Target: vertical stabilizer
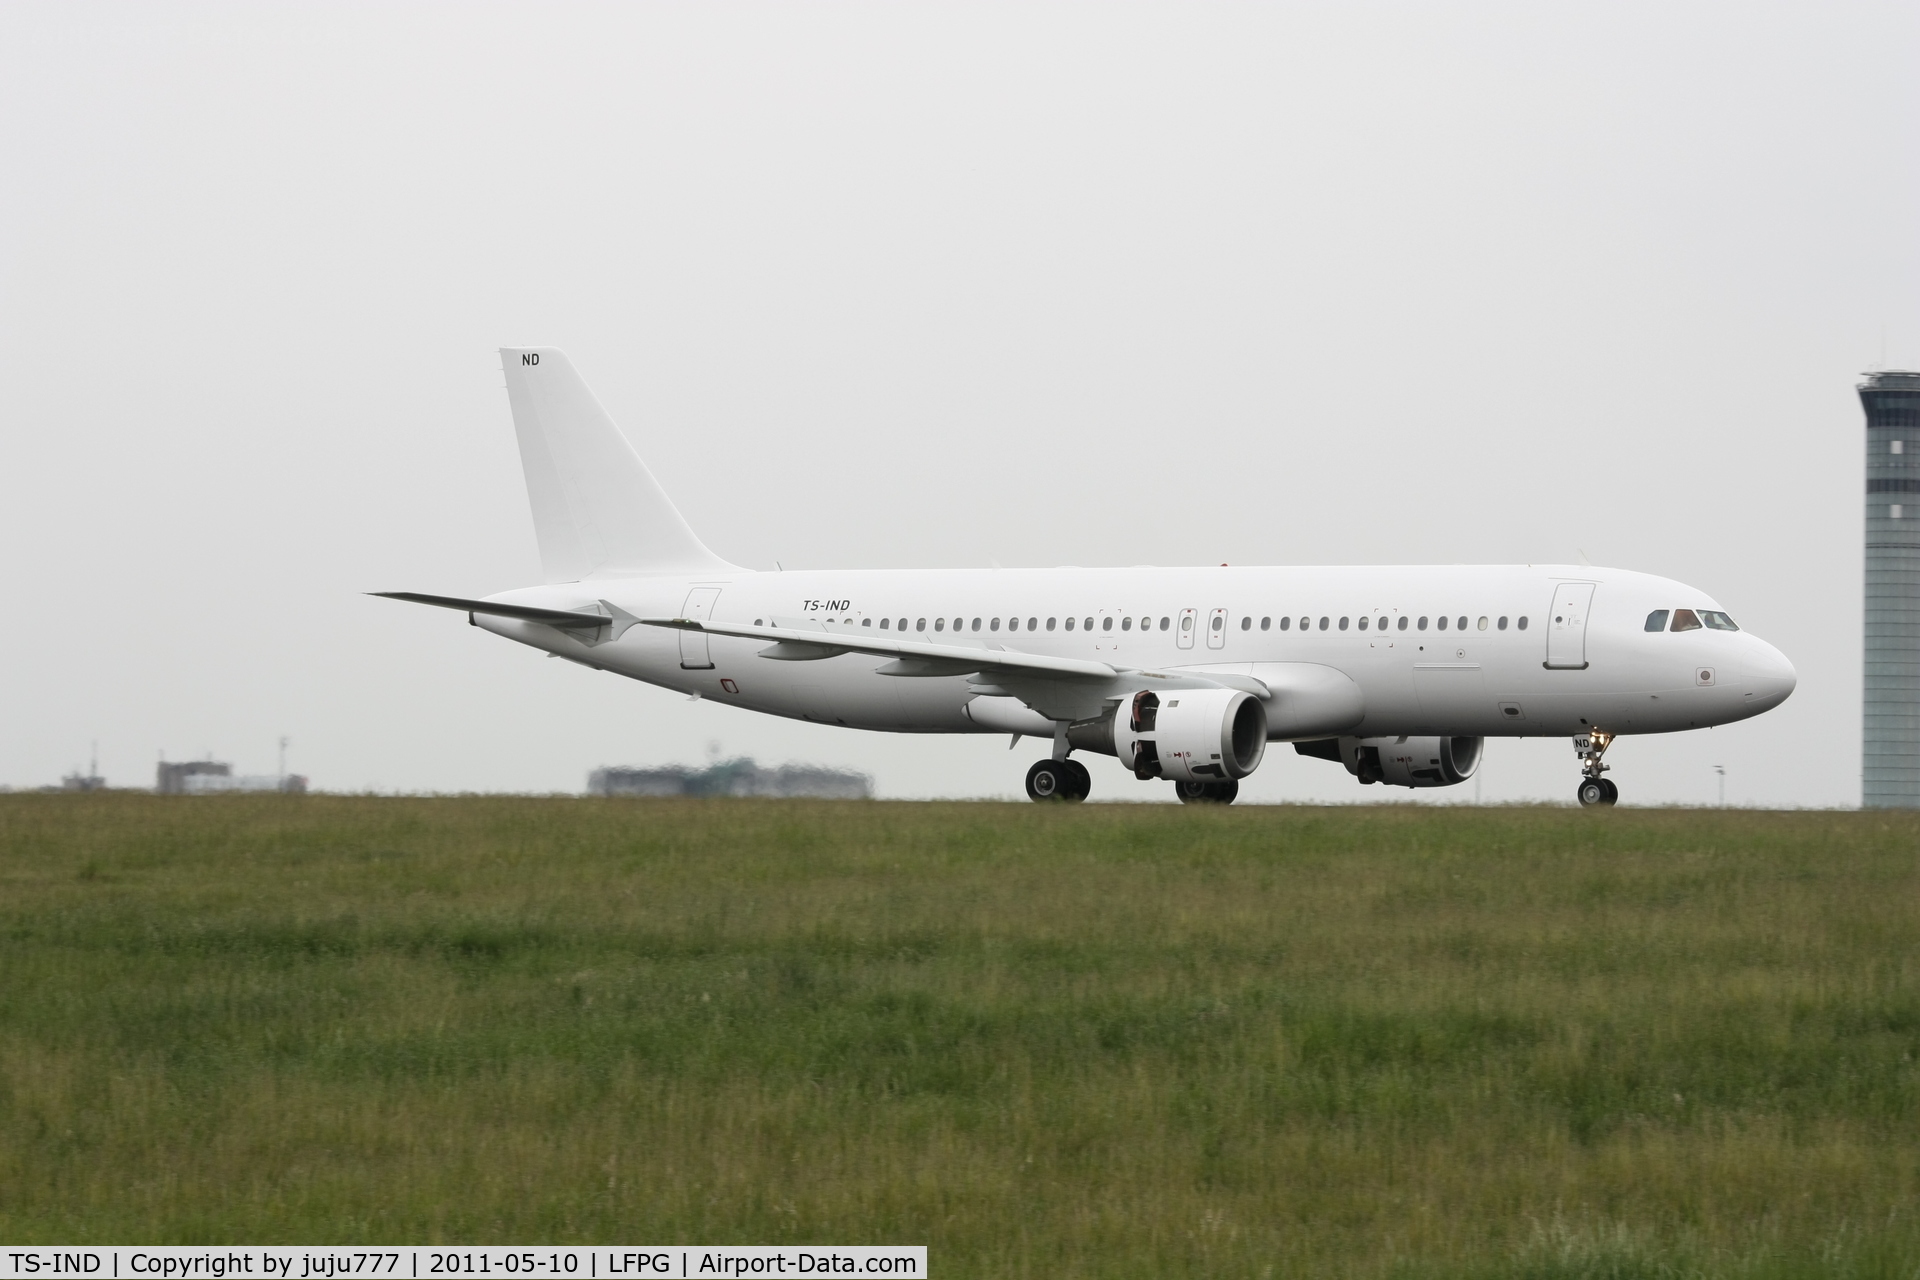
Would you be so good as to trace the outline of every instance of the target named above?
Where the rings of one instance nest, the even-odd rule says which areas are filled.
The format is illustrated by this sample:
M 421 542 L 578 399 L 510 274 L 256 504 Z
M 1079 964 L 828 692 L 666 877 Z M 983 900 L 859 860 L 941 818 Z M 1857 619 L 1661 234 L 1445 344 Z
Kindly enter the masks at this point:
M 545 576 L 549 582 L 575 581 L 601 575 L 727 571 L 734 569 L 701 543 L 563 352 L 553 349 L 501 349 L 502 363 Z

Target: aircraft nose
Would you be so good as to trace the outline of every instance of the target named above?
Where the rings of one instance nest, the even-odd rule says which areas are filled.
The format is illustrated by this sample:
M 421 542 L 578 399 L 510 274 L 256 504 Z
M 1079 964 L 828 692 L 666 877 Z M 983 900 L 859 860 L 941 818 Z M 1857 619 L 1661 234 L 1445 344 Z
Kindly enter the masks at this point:
M 1791 662 L 1777 648 L 1765 642 L 1757 642 L 1759 648 L 1748 664 L 1748 682 L 1753 699 L 1767 708 L 1781 704 L 1793 692 L 1797 684 L 1797 675 Z

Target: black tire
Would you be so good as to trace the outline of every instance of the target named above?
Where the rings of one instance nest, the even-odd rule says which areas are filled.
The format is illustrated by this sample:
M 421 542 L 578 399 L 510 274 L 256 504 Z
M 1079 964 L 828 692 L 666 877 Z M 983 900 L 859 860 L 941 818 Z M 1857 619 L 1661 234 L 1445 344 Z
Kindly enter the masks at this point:
M 1238 781 L 1206 782 L 1188 780 L 1174 783 L 1176 794 L 1182 803 L 1193 804 L 1231 804 L 1238 795 Z
M 1609 803 L 1605 780 L 1597 778 L 1585 778 L 1579 785 L 1575 796 L 1583 807 L 1604 805 Z
M 1066 768 L 1063 762 L 1048 759 L 1036 762 L 1029 770 L 1026 777 L 1026 789 L 1030 799 L 1039 802 L 1063 802 L 1072 797 L 1073 783 L 1071 771 Z
M 1090 795 L 1091 787 L 1090 773 L 1084 765 L 1070 758 L 1061 763 L 1071 777 L 1072 783 L 1071 791 L 1066 798 L 1074 802 L 1084 801 Z
M 1619 794 L 1617 786 L 1612 780 L 1603 778 L 1601 781 L 1606 793 L 1602 804 L 1610 806 L 1617 804 Z

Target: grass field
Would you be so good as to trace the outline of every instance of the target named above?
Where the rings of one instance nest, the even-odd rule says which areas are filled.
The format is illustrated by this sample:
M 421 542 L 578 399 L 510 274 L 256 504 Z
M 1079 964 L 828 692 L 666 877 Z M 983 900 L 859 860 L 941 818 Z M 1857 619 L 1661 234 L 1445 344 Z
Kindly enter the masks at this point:
M 1025 804 L 0 796 L 0 1242 L 313 1242 L 928 1243 L 937 1276 L 1916 1276 L 1920 1261 L 1920 817 L 1876 814 L 1524 809 L 1040 807 Z

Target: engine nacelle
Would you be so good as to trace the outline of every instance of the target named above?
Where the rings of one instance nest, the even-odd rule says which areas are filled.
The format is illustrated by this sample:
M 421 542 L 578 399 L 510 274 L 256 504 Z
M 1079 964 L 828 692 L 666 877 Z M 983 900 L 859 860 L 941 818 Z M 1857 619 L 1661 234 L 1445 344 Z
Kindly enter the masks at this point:
M 1410 788 L 1452 786 L 1471 778 L 1481 759 L 1484 739 L 1476 737 L 1391 737 L 1361 738 L 1338 738 L 1338 759 L 1364 784 L 1379 782 Z
M 1264 705 L 1249 693 L 1228 689 L 1189 689 L 1160 692 L 1143 689 L 1122 702 L 1111 715 L 1113 753 L 1141 779 L 1158 777 L 1178 781 L 1231 781 L 1251 774 L 1262 760 L 1267 740 L 1267 722 Z

